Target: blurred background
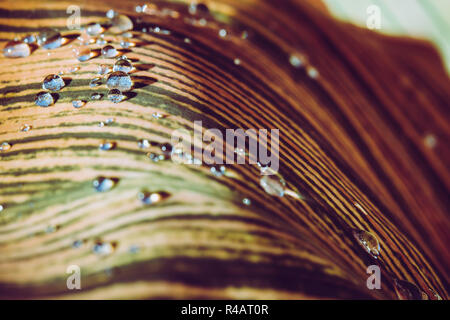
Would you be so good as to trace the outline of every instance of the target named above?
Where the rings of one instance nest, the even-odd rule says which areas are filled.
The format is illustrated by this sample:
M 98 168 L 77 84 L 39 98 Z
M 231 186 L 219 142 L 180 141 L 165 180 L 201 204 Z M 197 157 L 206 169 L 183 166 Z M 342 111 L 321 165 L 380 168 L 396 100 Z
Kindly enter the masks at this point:
M 375 5 L 380 9 L 380 16 L 381 28 L 377 31 L 388 34 L 407 36 L 424 38 L 433 42 L 438 48 L 446 64 L 447 71 L 450 71 L 450 0 L 340 0 L 324 0 L 333 14 L 338 18 L 355 24 L 364 27 L 366 26 L 367 20 L 370 15 L 367 11 L 370 6 Z

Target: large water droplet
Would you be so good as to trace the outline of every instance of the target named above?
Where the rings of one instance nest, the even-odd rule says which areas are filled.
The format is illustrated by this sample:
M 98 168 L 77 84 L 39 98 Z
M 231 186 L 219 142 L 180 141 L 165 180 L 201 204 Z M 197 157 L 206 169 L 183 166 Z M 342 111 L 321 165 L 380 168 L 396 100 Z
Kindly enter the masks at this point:
M 125 97 L 119 89 L 111 89 L 108 93 L 108 98 L 111 102 L 116 103 L 120 103 Z
M 63 39 L 58 31 L 54 29 L 45 29 L 39 33 L 37 37 L 37 41 L 38 45 L 46 49 L 54 49 L 59 47 L 62 45 Z
M 103 57 L 108 58 L 113 58 L 117 56 L 118 55 L 118 51 L 114 47 L 110 45 L 107 45 L 103 47 L 101 51 Z
M 130 90 L 132 86 L 132 82 L 130 76 L 126 73 L 121 71 L 117 71 L 112 73 L 108 76 L 107 83 L 106 83 L 108 88 L 111 89 L 117 89 L 123 92 L 128 91 Z
M 395 279 L 394 281 L 394 285 L 396 293 L 400 301 L 401 300 L 423 300 L 424 296 L 423 298 L 422 292 L 417 286 L 409 282 L 403 280 L 399 280 Z
M 372 257 L 377 258 L 380 254 L 380 247 L 379 243 L 377 239 L 374 235 L 369 232 L 362 230 L 353 230 L 352 233 L 355 238 L 358 242 Z
M 101 176 L 94 179 L 93 183 L 93 187 L 99 192 L 105 192 L 110 190 L 113 188 L 114 188 L 118 181 L 118 179 L 114 178 L 109 178 Z
M 127 73 L 128 73 L 133 70 L 133 67 L 131 63 L 128 59 L 124 58 L 126 59 L 119 59 L 115 62 L 113 67 L 113 71 L 121 71 Z
M 47 107 L 53 104 L 54 103 L 54 99 L 52 95 L 48 92 L 40 92 L 36 95 L 35 100 L 35 104 L 38 106 L 43 107 Z
M 29 56 L 31 52 L 30 48 L 28 44 L 21 41 L 11 41 L 9 42 L 8 42 L 3 50 L 3 53 L 5 57 L 10 58 L 16 58 L 25 57 Z
M 53 74 L 46 76 L 44 79 L 42 87 L 45 90 L 54 91 L 58 91 L 62 89 L 65 85 L 64 81 L 60 76 L 55 74 Z
M 260 184 L 264 191 L 271 195 L 277 196 L 279 197 L 283 197 L 285 192 L 285 182 L 282 178 L 275 174 L 271 175 L 263 175 L 260 179 Z
M 115 15 L 111 20 L 111 26 L 108 31 L 112 32 L 117 34 L 125 32 L 133 29 L 133 23 L 130 18 L 125 15 L 122 15 L 118 14 L 120 15 Z

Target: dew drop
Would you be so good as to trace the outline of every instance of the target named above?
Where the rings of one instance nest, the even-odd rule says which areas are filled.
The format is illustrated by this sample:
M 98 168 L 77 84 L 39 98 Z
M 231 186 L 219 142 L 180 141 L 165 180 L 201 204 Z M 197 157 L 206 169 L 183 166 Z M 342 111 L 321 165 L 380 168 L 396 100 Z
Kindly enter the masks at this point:
M 314 79 L 317 79 L 319 75 L 318 70 L 313 67 L 308 67 L 307 70 L 308 76 Z
M 108 93 L 108 98 L 111 102 L 116 103 L 120 103 L 125 97 L 119 89 L 111 89 Z
M 76 240 L 72 243 L 72 247 L 75 248 L 80 248 L 82 246 L 83 242 L 82 240 Z
M 169 143 L 165 143 L 163 144 L 162 144 L 160 148 L 164 156 L 167 158 L 171 156 L 173 148 L 171 144 Z
M 82 46 L 80 47 L 74 48 L 73 51 L 75 55 L 76 58 L 81 62 L 82 62 L 89 60 L 92 56 L 93 58 L 93 54 L 91 50 L 88 46 Z
M 425 146 L 431 149 L 435 148 L 437 144 L 437 140 L 435 136 L 432 134 L 427 134 L 424 138 L 424 142 Z
M 120 15 L 115 15 L 111 20 L 111 26 L 108 31 L 109 31 L 116 34 L 124 33 L 125 32 L 133 29 L 133 23 L 130 18 L 125 15 L 122 15 L 118 14 Z
M 54 49 L 59 47 L 62 45 L 63 39 L 61 36 L 60 32 L 54 29 L 44 29 L 38 34 L 37 39 L 37 44 L 41 47 L 45 48 L 46 49 Z
M 152 115 L 153 118 L 158 119 L 164 118 L 162 117 L 164 116 L 160 113 L 156 112 L 155 111 Z
M 103 47 L 101 51 L 103 57 L 108 58 L 113 58 L 117 56 L 118 52 L 114 47 L 110 45 L 107 45 Z
M 194 3 L 196 2 L 189 4 L 189 13 L 193 15 L 206 15 L 209 13 L 209 9 L 208 8 L 205 4 L 201 3 Z
M 421 290 L 415 285 L 407 281 L 394 279 L 394 285 L 397 296 L 399 300 L 423 300 L 423 298 Z
M 304 63 L 303 58 L 297 55 L 294 55 L 294 54 L 290 56 L 289 61 L 292 66 L 296 68 L 300 68 L 303 67 Z
M 100 100 L 102 98 L 102 94 L 98 93 L 92 93 L 90 99 L 93 100 Z
M 118 181 L 118 179 L 114 178 L 109 178 L 101 176 L 94 179 L 93 184 L 93 186 L 97 192 L 105 192 L 110 190 L 113 188 L 114 188 Z
M 58 91 L 62 89 L 65 85 L 64 81 L 60 76 L 55 74 L 51 74 L 51 75 L 46 76 L 43 81 L 42 88 L 45 90 L 54 91 Z
M 86 28 L 86 33 L 91 36 L 96 36 L 100 34 L 103 30 L 103 27 L 98 23 L 90 23 Z
M 224 175 L 226 170 L 225 166 L 214 166 L 210 168 L 210 172 L 216 176 L 219 177 Z
M 38 106 L 43 107 L 47 107 L 53 104 L 54 103 L 54 99 L 52 95 L 48 92 L 40 92 L 36 95 L 35 100 L 35 104 Z
M 73 107 L 78 108 L 80 108 L 84 106 L 85 105 L 85 101 L 81 100 L 73 100 L 72 103 Z
M 0 205 L 0 211 L 1 213 L 4 209 L 4 206 L 2 205 Z
M 377 258 L 380 254 L 380 247 L 379 243 L 377 239 L 372 233 L 362 230 L 353 230 L 352 233 L 354 237 L 358 242 L 372 257 Z
M 31 130 L 32 128 L 32 126 L 27 124 L 25 124 L 21 127 L 20 131 L 25 132 L 27 132 Z
M 104 141 L 99 145 L 99 149 L 104 151 L 108 151 L 114 149 L 116 147 L 116 143 L 111 141 Z
M 113 253 L 117 245 L 115 242 L 106 242 L 98 241 L 94 244 L 93 251 L 96 255 L 102 256 L 106 256 L 109 255 Z
M 100 77 L 96 77 L 90 81 L 90 87 L 96 87 L 102 84 L 101 82 L 101 78 Z
M 236 65 L 240 65 L 241 62 L 240 59 L 236 58 L 234 60 L 234 64 Z
M 224 29 L 220 29 L 219 32 L 219 36 L 223 38 L 227 36 L 227 31 Z
M 20 41 L 11 41 L 9 42 L 8 42 L 3 50 L 3 53 L 5 57 L 10 58 L 15 58 L 26 57 L 30 55 L 31 51 L 29 46 L 27 43 Z
M 142 190 L 142 191 L 138 193 L 138 199 L 144 204 L 154 204 L 160 202 L 170 196 L 167 192 L 160 191 L 156 192 L 150 192 L 146 190 Z
M 114 17 L 118 16 L 118 13 L 112 9 L 111 9 L 107 11 L 106 15 L 109 19 L 113 19 Z
M 2 142 L 0 145 L 0 151 L 5 152 L 3 151 L 7 151 L 11 149 L 11 145 L 7 142 Z
M 150 144 L 149 140 L 145 139 L 140 139 L 138 142 L 138 147 L 143 149 L 144 148 L 149 148 L 151 146 L 151 142 Z
M 127 73 L 120 71 L 115 71 L 108 76 L 106 84 L 109 89 L 117 89 L 123 92 L 125 91 L 129 91 L 130 90 L 132 86 L 132 82 L 130 77 Z
M 113 70 L 114 71 L 121 71 L 127 73 L 129 73 L 132 69 L 133 71 L 133 67 L 131 63 L 128 59 L 124 58 L 126 59 L 121 58 L 123 59 L 119 59 L 114 63 Z
M 247 198 L 245 198 L 242 200 L 243 204 L 248 206 L 251 205 L 251 200 Z
M 264 191 L 269 194 L 274 196 L 283 197 L 285 192 L 285 182 L 282 178 L 275 174 L 270 174 L 272 175 L 263 175 L 260 179 L 260 184 Z

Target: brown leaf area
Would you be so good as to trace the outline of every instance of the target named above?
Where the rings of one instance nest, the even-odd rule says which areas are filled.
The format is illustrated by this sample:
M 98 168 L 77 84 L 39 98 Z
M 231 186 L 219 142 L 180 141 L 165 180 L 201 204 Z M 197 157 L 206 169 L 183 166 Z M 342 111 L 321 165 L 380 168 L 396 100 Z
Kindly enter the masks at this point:
M 428 43 L 412 39 L 385 36 L 334 20 L 318 1 L 205 1 L 209 12 L 189 13 L 188 1 L 154 1 L 144 14 L 135 11 L 138 2 L 101 1 L 0 1 L 0 36 L 3 48 L 10 39 L 40 32 L 45 27 L 59 27 L 66 41 L 59 49 L 35 48 L 29 57 L 11 59 L 0 57 L 0 142 L 8 142 L 11 147 L 0 152 L 0 298 L 25 298 L 92 299 L 143 298 L 276 299 L 397 299 L 395 280 L 407 281 L 430 299 L 448 299 L 449 239 L 448 198 L 450 183 L 448 163 L 450 80 L 435 49 Z M 168 160 L 154 161 L 151 154 L 161 154 L 163 144 L 171 142 L 172 131 L 182 128 L 193 135 L 195 121 L 202 121 L 203 129 L 279 129 L 279 172 L 290 191 L 282 197 L 267 194 L 260 185 L 260 171 L 256 164 L 226 164 L 226 175 L 213 174 L 209 165 L 187 165 Z M 67 30 L 68 6 L 77 5 L 81 10 L 81 26 L 93 22 L 108 23 L 105 12 L 110 9 L 129 16 L 134 22 L 132 46 L 122 50 L 136 68 L 130 75 L 135 85 L 122 102 L 116 104 L 107 100 L 106 78 L 98 88 L 89 86 L 102 63 L 110 66 L 115 62 L 98 54 L 102 45 L 90 44 L 95 53 L 89 61 L 79 62 L 71 52 L 78 47 L 80 30 Z M 45 76 L 61 72 L 67 86 L 57 93 L 56 103 L 46 109 L 33 104 Z M 375 259 L 354 237 L 354 229 L 370 232 L 379 242 L 379 255 Z M 381 270 L 381 290 L 369 290 L 366 285 L 368 265 L 378 265 Z M 81 267 L 81 290 L 68 290 L 66 269 L 73 264 Z M 108 192 L 96 192 L 92 183 L 99 177 L 112 177 L 116 183 Z M 124 37 L 111 34 L 105 29 L 105 39 L 118 49 Z M 100 143 L 113 141 L 112 150 L 99 150 Z M 74 99 L 87 101 L 80 109 L 71 106 Z M 104 96 L 99 100 L 89 99 L 96 91 Z M 151 142 L 149 148 L 142 148 L 141 138 Z M 145 203 L 153 193 L 158 195 L 154 203 Z M 28 131 L 20 130 L 26 123 L 32 128 Z

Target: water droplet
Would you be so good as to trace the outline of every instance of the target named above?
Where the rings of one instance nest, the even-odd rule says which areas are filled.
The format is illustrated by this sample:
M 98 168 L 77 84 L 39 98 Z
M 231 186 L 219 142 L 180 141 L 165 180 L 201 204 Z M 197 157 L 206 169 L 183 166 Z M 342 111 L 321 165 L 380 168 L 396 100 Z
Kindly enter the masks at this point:
M 209 9 L 208 8 L 205 4 L 201 3 L 194 3 L 196 2 L 189 4 L 189 13 L 193 15 L 206 15 L 209 13 Z
M 126 59 L 120 58 L 122 59 L 119 59 L 115 62 L 113 67 L 113 71 L 121 71 L 127 73 L 128 73 L 133 70 L 133 67 L 131 63 L 128 59 L 124 58 Z
M 2 212 L 4 208 L 4 206 L 2 205 L 0 205 L 0 212 Z
M 135 44 L 132 42 L 123 40 L 123 41 L 120 42 L 121 47 L 126 49 L 130 47 L 133 47 Z
M 155 192 L 150 192 L 146 190 L 142 190 L 142 191 L 138 193 L 138 199 L 144 204 L 154 204 L 159 202 L 169 197 L 169 193 L 161 191 Z
M 240 59 L 236 58 L 235 60 L 234 58 L 234 64 L 236 65 L 240 65 L 241 62 Z
M 115 242 L 107 242 L 97 241 L 94 246 L 93 248 L 93 252 L 97 255 L 101 256 L 105 256 L 109 255 L 113 253 L 117 245 Z
M 247 31 L 244 30 L 241 34 L 241 39 L 245 39 L 244 40 L 248 38 L 248 34 L 249 35 Z
M 380 247 L 379 243 L 377 239 L 374 235 L 369 232 L 362 230 L 353 230 L 352 233 L 354 237 L 358 242 L 372 257 L 377 258 L 380 254 Z
M 111 26 L 108 31 L 109 31 L 116 34 L 124 33 L 125 32 L 133 29 L 133 23 L 130 18 L 125 15 L 115 15 L 111 20 Z
M 314 79 L 318 78 L 319 74 L 317 70 L 313 67 L 308 67 L 307 70 L 308 76 Z
M 73 248 L 80 248 L 82 246 L 83 242 L 82 240 L 77 240 L 73 242 L 72 245 Z
M 76 58 L 81 62 L 82 62 L 89 60 L 92 56 L 93 58 L 93 54 L 91 50 L 88 46 L 82 46 L 80 47 L 74 48 L 73 51 L 75 55 Z
M 0 145 L 0 151 L 2 151 L 3 152 L 8 150 L 11 149 L 11 145 L 7 142 L 2 142 Z
M 94 179 L 93 183 L 93 187 L 99 192 L 105 192 L 110 190 L 113 188 L 114 188 L 118 181 L 118 179 L 114 178 L 109 178 L 101 176 Z
M 99 145 L 99 149 L 104 151 L 108 151 L 114 149 L 116 145 L 116 143 L 111 141 L 104 141 Z
M 3 53 L 5 57 L 10 58 L 15 58 L 26 57 L 30 55 L 31 51 L 29 46 L 27 43 L 20 41 L 11 41 L 6 44 L 6 45 L 3 50 Z
M 109 118 L 104 122 L 107 124 L 111 124 L 115 121 L 114 118 Z
M 437 140 L 435 136 L 432 134 L 427 134 L 424 138 L 424 142 L 425 146 L 431 149 L 435 148 L 437 144 Z
M 173 148 L 171 144 L 169 143 L 163 143 L 160 148 L 163 154 L 166 158 L 169 158 L 171 156 Z
M 225 174 L 226 168 L 223 166 L 214 166 L 210 168 L 211 173 L 218 177 L 219 177 Z
M 296 68 L 300 68 L 303 67 L 304 63 L 303 58 L 297 55 L 291 55 L 289 59 L 290 64 Z
M 102 94 L 98 93 L 92 93 L 90 99 L 93 100 L 100 100 L 102 98 Z
M 227 31 L 224 29 L 220 29 L 219 32 L 219 36 L 223 38 L 227 36 Z
M 44 78 L 42 88 L 45 90 L 54 91 L 58 91 L 62 89 L 65 85 L 64 81 L 60 76 L 55 74 L 50 74 L 52 75 L 49 75 Z
M 149 148 L 151 146 L 151 142 L 150 144 L 149 140 L 145 139 L 142 139 L 138 141 L 138 147 L 141 148 Z
M 191 42 L 192 41 L 188 38 L 184 38 L 184 42 L 190 44 Z
M 27 132 L 31 130 L 32 128 L 32 126 L 27 124 L 24 124 L 21 128 L 20 130 L 23 132 Z
M 38 106 L 43 107 L 47 107 L 53 104 L 54 103 L 54 99 L 52 95 L 50 93 L 46 92 L 40 92 L 36 95 L 35 100 L 35 104 Z
M 101 82 L 101 78 L 99 77 L 97 77 L 93 79 L 90 82 L 90 87 L 96 87 L 102 84 Z
M 103 31 L 103 27 L 98 23 L 90 23 L 86 28 L 86 33 L 91 36 L 96 36 L 102 32 Z
M 111 89 L 117 89 L 123 92 L 125 91 L 129 91 L 130 90 L 132 86 L 132 82 L 130 76 L 126 73 L 121 71 L 117 71 L 112 73 L 108 76 L 107 83 L 106 83 L 108 88 Z
M 85 105 L 85 101 L 79 100 L 73 100 L 72 103 L 73 107 L 78 108 L 80 108 Z
M 98 74 L 103 75 L 107 74 L 107 73 L 111 72 L 111 68 L 108 65 L 102 64 L 99 66 L 98 73 Z
M 58 31 L 54 29 L 45 29 L 39 33 L 37 37 L 37 42 L 39 46 L 44 48 L 47 49 L 54 49 L 59 47 L 62 45 L 63 39 Z
M 133 38 L 133 34 L 130 32 L 126 32 L 120 35 L 123 37 L 126 38 Z
M 155 111 L 152 115 L 153 118 L 158 119 L 164 118 L 162 117 L 164 116 L 160 113 L 156 112 Z
M 394 279 L 394 285 L 397 296 L 398 296 L 399 300 L 422 300 L 423 298 L 421 290 L 415 285 L 407 281 Z
M 243 204 L 248 206 L 251 205 L 251 200 L 247 198 L 245 198 L 242 200 Z
M 107 45 L 103 47 L 101 51 L 103 57 L 104 56 L 106 58 L 113 58 L 117 56 L 118 52 L 114 47 L 110 45 Z
M 285 192 L 285 182 L 282 178 L 275 174 L 271 174 L 273 175 L 263 175 L 260 179 L 260 184 L 264 191 L 271 195 L 277 196 L 279 197 L 283 197 Z
M 112 9 L 111 9 L 107 11 L 106 16 L 110 19 L 112 19 L 118 15 L 118 13 Z
M 108 98 L 111 102 L 116 103 L 120 103 L 125 97 L 119 89 L 111 89 L 108 93 Z

